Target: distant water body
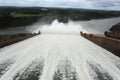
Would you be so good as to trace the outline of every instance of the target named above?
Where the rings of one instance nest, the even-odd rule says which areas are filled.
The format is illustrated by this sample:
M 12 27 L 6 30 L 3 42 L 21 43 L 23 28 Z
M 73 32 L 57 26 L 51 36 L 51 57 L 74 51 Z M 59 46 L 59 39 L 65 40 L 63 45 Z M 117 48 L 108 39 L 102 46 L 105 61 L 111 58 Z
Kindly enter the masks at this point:
M 116 18 L 112 18 L 104 19 L 96 19 L 88 21 L 70 21 L 67 23 L 58 23 L 64 25 L 65 26 L 66 25 L 70 26 L 74 28 L 78 27 L 83 26 L 84 30 L 87 30 L 88 33 L 99 34 L 97 35 L 101 34 L 100 35 L 102 34 L 103 36 L 104 32 L 105 31 L 109 31 L 110 28 L 114 25 L 115 25 L 120 22 L 120 17 Z M 41 30 L 42 27 L 53 25 L 56 26 L 60 26 L 52 23 L 50 24 L 41 23 L 43 24 L 40 23 L 42 22 L 37 22 L 32 25 L 27 26 L 23 27 L 18 27 L 6 29 L 2 29 L 0 30 L 0 34 L 15 34 L 24 33 L 39 32 L 37 31 Z M 80 28 L 77 28 L 78 31 L 80 31 Z

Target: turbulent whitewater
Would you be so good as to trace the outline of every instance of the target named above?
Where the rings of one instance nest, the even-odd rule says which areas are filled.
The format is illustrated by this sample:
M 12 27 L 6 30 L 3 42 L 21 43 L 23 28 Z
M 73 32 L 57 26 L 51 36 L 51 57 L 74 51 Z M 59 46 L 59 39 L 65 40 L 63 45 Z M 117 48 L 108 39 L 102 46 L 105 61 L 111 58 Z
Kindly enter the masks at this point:
M 41 34 L 34 37 L 15 44 L 0 49 L 0 80 L 120 80 L 120 58 L 116 56 L 102 48 L 98 46 L 86 39 L 81 36 L 80 35 L 80 31 L 89 33 L 90 28 L 89 30 L 87 27 L 83 27 L 82 23 L 80 24 L 76 24 L 76 25 L 71 22 L 68 24 L 59 23 L 56 19 L 51 25 L 45 25 L 41 28 L 42 27 L 35 29 L 37 30 L 33 30 L 33 32 L 41 31 Z M 96 31 L 97 33 L 97 28 Z

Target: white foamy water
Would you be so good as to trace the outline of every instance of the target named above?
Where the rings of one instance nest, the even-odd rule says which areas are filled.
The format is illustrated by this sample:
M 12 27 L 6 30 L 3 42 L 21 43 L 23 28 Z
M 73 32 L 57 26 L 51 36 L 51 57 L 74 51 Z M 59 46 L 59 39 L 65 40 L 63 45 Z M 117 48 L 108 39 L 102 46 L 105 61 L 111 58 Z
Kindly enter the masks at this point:
M 96 45 L 88 40 L 84 38 L 80 35 L 80 31 L 86 32 L 90 33 L 90 29 L 86 27 L 83 27 L 82 23 L 80 24 L 76 24 L 73 22 L 71 22 L 67 24 L 60 23 L 56 20 L 50 25 L 45 25 L 44 27 L 33 30 L 33 32 L 37 32 L 41 29 L 41 34 L 29 39 L 20 42 L 6 47 L 1 49 L 0 50 L 0 80 L 120 80 L 120 58 L 116 56 L 102 48 Z M 97 32 L 97 26 L 93 26 L 96 27 L 93 32 Z M 99 32 L 103 30 L 101 28 Z
M 67 23 L 60 23 L 57 25 L 57 22 L 58 21 L 53 21 L 52 26 L 56 26 L 56 25 L 58 26 L 61 25 L 63 26 L 61 27 L 59 27 L 55 29 L 60 29 L 60 28 L 64 27 L 64 29 L 68 28 L 64 26 L 68 26 L 72 28 L 69 29 L 77 30 L 78 31 L 83 30 L 81 31 L 86 32 L 87 29 L 87 33 L 97 34 L 99 35 L 103 35 L 105 31 L 107 31 L 114 25 L 118 24 L 120 21 L 120 17 L 117 18 L 113 18 L 101 19 L 96 19 L 88 21 L 70 21 Z M 39 21 L 37 22 L 32 25 L 23 27 L 19 27 L 6 29 L 0 30 L 0 34 L 12 34 L 27 33 L 36 32 L 40 31 L 43 27 L 45 28 L 51 26 L 48 24 L 46 24 L 42 21 L 43 22 Z M 84 27 L 79 27 L 82 26 Z
M 60 30 L 64 27 L 64 30 L 80 31 L 82 30 L 83 32 L 90 33 L 94 34 L 103 35 L 105 31 L 109 31 L 110 28 L 114 25 L 118 24 L 120 21 L 120 17 L 117 18 L 113 18 L 101 19 L 95 19 L 88 21 L 68 21 L 70 22 L 63 24 L 64 23 L 59 23 L 60 24 L 58 26 L 57 23 L 58 25 L 58 22 L 56 21 L 55 21 L 51 24 L 52 27 L 50 27 L 49 26 L 51 25 L 48 25 L 40 25 L 40 26 L 35 28 L 34 26 L 31 26 L 31 28 L 27 28 L 25 29 L 29 32 L 37 32 L 43 28 L 46 28 L 46 26 L 48 30 L 48 28 L 49 27 L 49 29 L 51 29 L 52 28 L 53 31 L 53 28 L 54 27 L 57 25 L 57 29 L 56 27 L 55 29 Z M 69 28 L 70 27 L 72 28 Z

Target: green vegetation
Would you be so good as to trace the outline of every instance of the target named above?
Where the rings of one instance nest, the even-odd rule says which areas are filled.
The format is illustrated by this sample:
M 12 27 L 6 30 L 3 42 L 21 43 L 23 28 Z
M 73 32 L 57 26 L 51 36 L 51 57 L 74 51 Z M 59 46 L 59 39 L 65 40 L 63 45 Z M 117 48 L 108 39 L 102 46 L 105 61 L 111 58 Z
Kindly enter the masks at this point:
M 77 21 L 75 20 L 85 20 L 96 19 L 105 18 L 116 17 L 120 16 L 120 12 L 118 11 L 105 11 L 95 10 L 79 9 L 70 9 L 54 8 L 50 8 L 34 7 L 0 7 L 0 28 L 16 27 L 29 25 L 39 20 L 39 19 L 43 19 L 44 17 L 49 16 L 46 20 L 50 20 L 51 23 L 54 19 L 58 19 L 58 21 L 63 22 L 68 22 L 69 18 L 71 20 Z

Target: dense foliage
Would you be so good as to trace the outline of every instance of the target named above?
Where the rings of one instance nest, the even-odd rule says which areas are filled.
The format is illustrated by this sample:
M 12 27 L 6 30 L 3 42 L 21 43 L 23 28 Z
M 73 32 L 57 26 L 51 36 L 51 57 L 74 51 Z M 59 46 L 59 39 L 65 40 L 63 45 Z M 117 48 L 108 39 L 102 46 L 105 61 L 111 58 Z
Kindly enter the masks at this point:
M 96 10 L 80 9 L 72 9 L 68 8 L 70 9 L 64 8 L 50 8 L 34 7 L 0 7 L 0 28 L 11 27 L 16 27 L 28 25 L 33 23 L 39 20 L 40 19 L 46 18 L 45 19 L 44 21 L 48 21 L 48 19 L 50 23 L 51 22 L 55 19 L 57 19 L 61 22 L 68 22 L 68 20 L 75 20 L 73 21 L 80 20 L 85 20 L 96 19 L 105 18 L 116 17 L 120 16 L 120 12 L 118 11 L 108 11 Z

